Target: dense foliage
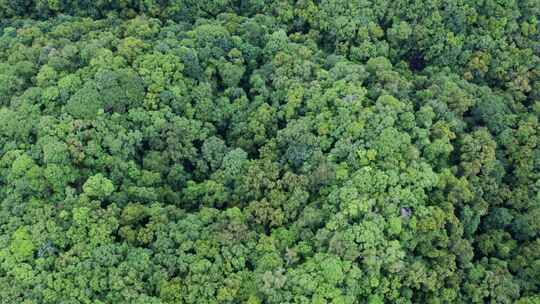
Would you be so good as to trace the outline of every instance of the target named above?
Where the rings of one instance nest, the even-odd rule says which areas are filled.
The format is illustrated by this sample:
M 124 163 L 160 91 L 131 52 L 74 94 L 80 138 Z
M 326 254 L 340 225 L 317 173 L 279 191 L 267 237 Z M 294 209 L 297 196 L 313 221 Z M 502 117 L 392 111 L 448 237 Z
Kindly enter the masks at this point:
M 311 0 L 294 1 L 244 0 L 144 0 L 0 0 L 0 303 L 270 303 L 540 303 L 540 3 L 536 0 Z

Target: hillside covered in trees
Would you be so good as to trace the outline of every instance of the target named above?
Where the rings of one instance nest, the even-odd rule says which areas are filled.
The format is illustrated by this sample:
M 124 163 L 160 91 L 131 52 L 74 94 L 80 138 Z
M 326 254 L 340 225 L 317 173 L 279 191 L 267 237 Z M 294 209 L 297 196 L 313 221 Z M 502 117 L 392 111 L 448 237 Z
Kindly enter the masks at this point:
M 109 0 L 0 0 L 0 304 L 107 303 L 160 304 L 178 303 L 313 304 L 497 303 L 540 304 L 540 1 L 534 0 Z

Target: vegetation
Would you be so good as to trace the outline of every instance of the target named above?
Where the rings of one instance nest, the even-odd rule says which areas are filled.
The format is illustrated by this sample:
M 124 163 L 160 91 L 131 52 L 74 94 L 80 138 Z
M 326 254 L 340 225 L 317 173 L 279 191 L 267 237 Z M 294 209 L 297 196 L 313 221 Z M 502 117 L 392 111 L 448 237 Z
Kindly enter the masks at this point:
M 307 303 L 508 303 L 531 304 L 540 302 L 540 5 L 537 0 L 304 0 L 300 1 L 164 0 L 0 0 L 0 303 L 244 303 L 248 304 Z

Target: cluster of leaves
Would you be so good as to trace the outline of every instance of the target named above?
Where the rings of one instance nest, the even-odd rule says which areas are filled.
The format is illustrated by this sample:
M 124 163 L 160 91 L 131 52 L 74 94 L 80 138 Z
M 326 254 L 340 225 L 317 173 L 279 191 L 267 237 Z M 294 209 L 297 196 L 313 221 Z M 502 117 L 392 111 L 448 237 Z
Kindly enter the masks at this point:
M 535 0 L 323 1 L 112 1 L 0 0 L 0 298 L 2 303 L 388 303 L 538 303 L 540 299 L 540 31 L 540 6 Z

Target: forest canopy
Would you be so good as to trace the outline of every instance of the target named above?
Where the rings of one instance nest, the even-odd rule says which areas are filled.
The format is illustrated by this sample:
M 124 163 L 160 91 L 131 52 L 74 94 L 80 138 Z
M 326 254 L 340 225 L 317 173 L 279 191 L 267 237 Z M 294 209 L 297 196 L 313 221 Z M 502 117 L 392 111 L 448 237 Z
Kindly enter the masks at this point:
M 536 0 L 215 0 L 82 0 L 0 0 L 0 303 L 132 303 L 136 304 L 211 303 L 275 304 L 282 303 L 346 304 L 421 303 L 540 303 L 540 2 Z

